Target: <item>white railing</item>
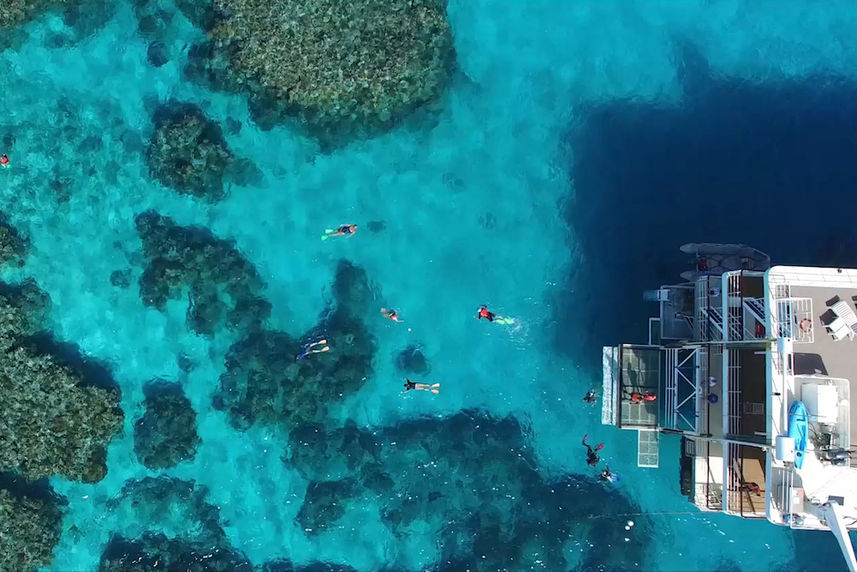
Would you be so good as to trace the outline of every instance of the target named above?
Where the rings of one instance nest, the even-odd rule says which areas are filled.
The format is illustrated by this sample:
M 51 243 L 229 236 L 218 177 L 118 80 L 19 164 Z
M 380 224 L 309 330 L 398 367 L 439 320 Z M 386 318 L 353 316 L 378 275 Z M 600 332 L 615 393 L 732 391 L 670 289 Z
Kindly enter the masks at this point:
M 776 311 L 778 326 L 776 333 L 777 337 L 792 338 L 795 343 L 813 343 L 814 337 L 812 299 L 807 297 L 795 298 L 789 297 L 777 299 L 776 304 Z
M 793 505 L 792 507 L 794 480 L 795 475 L 793 469 L 789 467 L 777 467 L 772 469 L 773 473 L 771 481 L 774 488 L 772 498 L 776 507 L 780 512 L 782 516 L 793 514 Z M 791 528 L 795 527 L 793 519 L 789 518 L 788 523 Z
M 694 504 L 700 508 L 712 510 L 722 510 L 723 486 L 717 483 L 696 483 L 694 491 Z
M 708 314 L 707 313 L 709 307 L 708 286 L 708 282 L 707 277 L 698 279 L 695 284 L 696 334 L 697 341 L 707 341 L 709 338 L 708 334 L 709 328 Z
M 719 277 L 704 276 L 699 278 L 695 284 L 696 336 L 697 341 L 718 341 L 723 339 L 723 331 L 724 325 L 720 305 L 712 303 L 711 288 L 720 288 Z M 712 285 L 712 280 L 716 280 L 716 283 Z
M 707 369 L 706 352 L 705 348 L 681 349 L 666 349 L 667 367 L 667 374 L 665 380 L 665 396 L 664 412 L 669 423 L 666 427 L 698 433 L 699 389 L 700 379 L 707 379 Z M 693 413 L 691 420 L 680 409 L 687 404 L 693 400 Z M 691 378 L 681 368 L 689 364 L 693 367 L 693 373 Z M 682 398 L 679 389 L 683 385 L 687 391 L 687 396 Z M 690 351 L 686 356 L 681 357 L 679 351 Z M 686 425 L 682 427 L 679 426 L 679 420 L 683 421 Z M 705 377 L 701 377 L 704 373 Z
M 727 399 L 728 419 L 727 432 L 736 435 L 740 434 L 741 428 L 741 375 L 740 350 L 736 349 L 728 349 L 727 394 Z
M 752 314 L 757 320 L 763 324 L 765 324 L 765 303 L 763 298 L 744 298 L 744 304 L 748 312 Z
M 754 340 L 765 339 L 767 336 L 763 333 L 757 332 L 755 326 L 757 322 L 766 327 L 765 308 L 765 303 L 763 298 L 743 298 L 744 318 L 744 338 Z M 753 325 L 752 328 L 747 325 L 749 324 Z
M 742 276 L 742 272 L 730 272 L 727 276 L 727 290 L 726 295 L 723 300 L 723 313 L 727 323 L 725 328 L 727 341 L 739 341 L 744 339 L 743 324 L 741 281 Z
M 790 286 L 785 282 L 785 278 L 779 275 L 770 274 L 768 279 L 769 293 L 769 297 L 767 309 L 770 313 L 770 320 L 769 329 L 771 337 L 783 337 L 782 333 L 781 320 L 779 301 L 791 298 Z

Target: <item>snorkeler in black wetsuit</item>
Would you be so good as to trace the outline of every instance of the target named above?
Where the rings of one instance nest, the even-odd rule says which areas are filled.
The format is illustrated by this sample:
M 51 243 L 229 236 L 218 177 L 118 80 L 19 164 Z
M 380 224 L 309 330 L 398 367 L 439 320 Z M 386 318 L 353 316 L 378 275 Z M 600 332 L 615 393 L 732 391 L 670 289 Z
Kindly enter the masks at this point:
M 593 404 L 597 402 L 597 396 L 594 390 L 589 390 L 583 399 L 586 403 Z
M 587 449 L 587 464 L 590 466 L 596 466 L 600 460 L 597 453 L 599 451 L 604 447 L 603 443 L 598 445 L 594 448 L 586 443 L 589 434 L 586 434 L 583 439 L 582 443 Z
M 608 465 L 603 471 L 602 469 L 599 479 L 602 481 L 614 482 L 616 478 L 614 474 L 610 470 Z
M 307 357 L 312 354 L 326 352 L 330 350 L 330 347 L 325 344 L 327 343 L 326 338 L 318 341 L 306 344 L 301 351 L 296 357 L 296 361 L 299 361 Z M 317 346 L 323 346 L 320 348 Z
M 404 388 L 405 386 L 404 394 L 411 390 L 416 390 L 429 391 L 435 394 L 438 394 L 440 385 L 439 383 L 431 384 L 427 384 L 414 382 L 407 378 L 404 378 L 405 380 Z

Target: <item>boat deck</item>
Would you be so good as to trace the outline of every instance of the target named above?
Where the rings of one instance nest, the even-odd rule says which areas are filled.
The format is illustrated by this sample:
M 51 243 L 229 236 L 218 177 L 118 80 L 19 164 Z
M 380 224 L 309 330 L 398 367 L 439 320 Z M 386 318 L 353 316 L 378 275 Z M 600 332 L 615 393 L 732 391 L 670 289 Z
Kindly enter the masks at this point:
M 794 372 L 796 376 L 805 375 L 817 375 L 848 380 L 851 395 L 857 395 L 857 335 L 854 340 L 846 338 L 837 342 L 825 327 L 836 318 L 830 307 L 839 300 L 844 300 L 857 314 L 857 288 L 804 286 L 791 286 L 792 297 L 806 297 L 812 299 L 813 322 L 813 343 L 794 343 Z M 857 406 L 851 406 L 850 411 L 850 442 L 857 444 Z
M 849 528 L 857 528 L 857 474 L 852 443 L 857 444 L 857 406 L 851 404 L 851 393 L 857 391 L 857 336 L 841 335 L 838 341 L 828 327 L 838 315 L 830 308 L 840 301 L 855 315 L 849 317 L 847 311 L 838 313 L 840 318 L 857 320 L 857 270 L 847 269 L 795 267 L 774 267 L 768 275 L 768 301 L 772 324 L 781 338 L 790 338 L 792 342 L 781 342 L 769 352 L 771 358 L 769 432 L 772 447 L 777 436 L 787 434 L 787 412 L 791 403 L 803 400 L 810 415 L 807 447 L 802 468 L 797 469 L 777 461 L 772 461 L 769 486 L 772 500 L 769 518 L 774 522 L 795 526 L 794 519 L 786 519 L 788 511 L 802 516 L 799 526 L 806 528 L 828 528 L 818 508 L 821 503 L 834 502 L 842 506 Z M 820 387 L 829 392 L 831 387 L 835 390 L 822 400 Z M 831 461 L 830 456 L 841 452 L 842 459 Z M 792 362 L 782 362 L 781 354 Z M 847 327 L 840 334 L 849 333 Z

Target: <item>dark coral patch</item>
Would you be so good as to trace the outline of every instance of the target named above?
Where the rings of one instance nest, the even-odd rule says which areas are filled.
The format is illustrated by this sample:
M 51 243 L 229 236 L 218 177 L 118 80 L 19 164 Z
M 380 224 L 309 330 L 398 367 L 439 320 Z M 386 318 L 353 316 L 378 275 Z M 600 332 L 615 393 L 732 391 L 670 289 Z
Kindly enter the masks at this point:
M 83 359 L 74 364 L 62 354 L 66 345 L 57 343 L 48 337 L 32 337 L 41 327 L 49 298 L 32 283 L 26 283 L 19 288 L 0 286 L 0 409 L 4 414 L 4 428 L 0 444 L 0 468 L 16 470 L 26 477 L 34 479 L 55 475 L 86 482 L 100 481 L 107 473 L 105 448 L 114 435 L 121 431 L 124 415 L 119 406 L 119 392 L 110 383 L 105 383 L 95 366 Z
M 324 419 L 331 404 L 358 390 L 372 373 L 372 361 L 375 351 L 375 343 L 361 319 L 368 309 L 373 296 L 364 270 L 344 261 L 339 264 L 333 288 L 335 308 L 324 313 L 321 322 L 300 343 L 284 333 L 260 330 L 253 333 L 231 347 L 226 357 L 226 370 L 220 377 L 220 389 L 213 401 L 216 408 L 228 411 L 232 425 L 243 430 L 256 423 L 267 425 L 293 424 Z M 311 355 L 306 359 L 295 361 L 303 345 L 323 337 L 331 351 Z
M 153 67 L 160 67 L 166 64 L 169 60 L 168 52 L 164 43 L 159 41 L 151 42 L 147 49 L 147 60 Z
M 252 565 L 243 553 L 224 546 L 212 546 L 193 542 L 182 539 L 169 539 L 163 534 L 147 532 L 140 539 L 130 540 L 120 536 L 113 536 L 102 552 L 98 572 L 148 572 L 152 570 L 176 570 L 199 572 L 208 571 L 253 572 Z
M 398 370 L 403 373 L 408 373 L 422 375 L 429 373 L 431 369 L 429 362 L 425 356 L 421 347 L 417 345 L 409 345 L 397 354 L 395 360 L 395 364 Z
M 45 480 L 39 483 L 30 483 L 19 477 L 8 474 L 0 474 L 0 571 L 17 572 L 30 572 L 51 564 L 54 548 L 59 542 L 62 530 L 62 510 L 65 504 L 65 499 L 55 494 Z
M 86 37 L 91 35 L 97 28 L 101 26 L 111 17 L 113 8 L 112 3 L 99 0 L 5 0 L 0 15 L 0 29 L 20 25 L 32 19 L 36 18 L 53 9 L 62 9 L 64 23 L 75 31 L 78 37 Z
M 180 529 L 187 539 L 210 545 L 224 545 L 227 541 L 226 535 L 221 525 L 219 508 L 208 501 L 208 488 L 195 482 L 161 476 L 156 478 L 148 477 L 138 480 L 129 480 L 123 486 L 120 494 L 106 503 L 106 510 L 124 515 L 133 514 L 135 519 L 141 526 Z
M 0 212 L 0 265 L 8 264 L 19 267 L 24 265 L 24 259 L 29 248 L 29 240 L 24 237 L 11 225 L 7 221 L 5 216 Z
M 191 104 L 173 103 L 157 108 L 153 119 L 155 127 L 147 153 L 147 161 L 151 175 L 165 185 L 182 193 L 213 201 L 221 200 L 225 195 L 224 186 L 224 174 L 234 159 L 218 125 L 206 117 L 200 108 Z
M 257 329 L 270 314 L 271 306 L 261 295 L 264 284 L 254 266 L 243 257 L 232 242 L 220 239 L 203 227 L 183 227 L 175 224 L 172 219 L 147 210 L 135 218 L 136 227 L 143 242 L 143 253 L 147 263 L 140 280 L 140 295 L 144 303 L 164 311 L 167 300 L 188 297 L 187 321 L 191 330 L 211 337 L 222 323 L 232 330 Z
M 547 479 L 536 470 L 537 462 L 522 427 L 514 417 L 496 419 L 478 411 L 466 411 L 444 419 L 421 419 L 366 431 L 352 425 L 329 431 L 318 425 L 297 426 L 290 434 L 286 463 L 310 480 L 335 478 L 356 485 L 336 488 L 335 503 L 345 509 L 361 495 L 375 495 L 384 497 L 381 518 L 397 536 L 405 535 L 417 521 L 438 531 L 441 554 L 440 569 L 568 569 L 571 564 L 566 559 L 566 544 L 574 541 L 583 552 L 582 565 L 627 570 L 639 569 L 642 561 L 642 538 L 651 533 L 649 522 L 638 518 L 634 534 L 623 532 L 626 513 L 640 513 L 640 509 L 621 494 L 604 487 L 594 476 L 569 475 L 558 480 Z M 322 521 L 329 528 L 340 515 L 338 511 L 322 511 Z M 614 547 L 605 553 L 590 545 L 589 538 Z M 306 502 L 313 502 L 318 494 L 308 489 Z M 331 504 L 334 494 L 323 494 L 326 503 Z
M 126 288 L 130 286 L 131 282 L 131 269 L 125 269 L 121 270 L 114 270 L 110 275 L 110 283 L 114 286 L 120 288 Z
M 145 395 L 144 405 L 147 412 L 134 425 L 134 450 L 142 464 L 151 469 L 162 469 L 171 467 L 181 462 L 193 460 L 200 441 L 197 431 L 196 414 L 180 385 L 158 381 L 147 384 L 144 389 Z
M 356 572 L 356 570 L 348 565 L 317 561 L 302 565 L 296 565 L 287 559 L 280 559 L 265 563 L 262 567 L 261 572 Z
M 354 497 L 355 491 L 355 482 L 351 480 L 313 482 L 308 485 L 304 500 L 296 519 L 297 523 L 310 535 L 317 535 L 331 527 L 345 514 L 348 501 Z
M 251 112 L 260 126 L 267 128 L 289 116 L 296 116 L 324 142 L 389 128 L 415 109 L 438 98 L 449 83 L 455 57 L 452 34 L 447 18 L 445 3 L 435 0 L 379 0 L 352 2 L 333 0 L 306 0 L 266 2 L 262 0 L 215 0 L 213 12 L 205 14 L 203 25 L 211 27 L 209 34 L 212 41 L 192 51 L 187 73 L 192 79 L 201 80 L 217 88 L 248 93 Z

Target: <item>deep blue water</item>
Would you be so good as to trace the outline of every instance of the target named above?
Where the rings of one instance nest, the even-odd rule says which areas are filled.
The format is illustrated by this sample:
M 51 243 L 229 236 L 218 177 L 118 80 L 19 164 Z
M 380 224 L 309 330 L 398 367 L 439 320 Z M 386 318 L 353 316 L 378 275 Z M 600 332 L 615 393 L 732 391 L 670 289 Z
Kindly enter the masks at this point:
M 818 10 L 797 1 L 768 6 L 728 2 L 448 2 L 458 67 L 441 99 L 389 131 L 330 147 L 292 123 L 258 125 L 265 109 L 248 107 L 247 97 L 190 81 L 184 69 L 204 33 L 177 9 L 205 3 L 161 1 L 81 4 L 84 10 L 47 14 L 1 38 L 0 83 L 6 114 L 0 118 L 0 141 L 13 166 L 0 172 L 0 210 L 32 243 L 22 268 L 3 268 L 2 279 L 15 285 L 31 277 L 50 297 L 49 320 L 34 346 L 80 368 L 91 383 L 120 388 L 125 430 L 107 447 L 107 477 L 92 485 L 52 476 L 38 491 L 5 473 L 0 486 L 31 496 L 44 495 L 47 485 L 64 498 L 62 535 L 48 570 L 95 570 L 103 560 L 155 564 L 160 555 L 183 568 L 283 570 L 493 570 L 838 570 L 843 566 L 833 538 L 697 511 L 679 493 L 678 442 L 665 438 L 658 470 L 636 468 L 636 435 L 601 426 L 599 411 L 580 404 L 585 390 L 600 385 L 599 346 L 642 339 L 648 313 L 640 292 L 676 278 L 685 265 L 677 246 L 690 241 L 746 242 L 785 264 L 857 264 L 857 230 L 849 223 L 857 172 L 856 10 L 846 1 Z M 179 194 L 155 181 L 145 160 L 158 115 L 178 102 L 194 104 L 214 122 L 244 167 L 221 201 L 213 203 Z M 193 459 L 162 469 L 141 464 L 151 413 L 163 407 L 168 430 L 180 435 L 195 422 L 199 440 Z M 607 486 L 586 463 L 580 440 L 587 432 L 621 482 Z M 172 292 L 156 279 L 177 264 L 206 270 Z M 294 367 L 294 355 L 303 343 L 325 336 L 333 350 Z M 347 221 L 362 225 L 353 238 L 319 241 L 324 229 Z M 516 320 L 511 327 L 472 319 L 481 303 Z M 439 394 L 400 391 L 404 376 L 441 385 Z M 405 320 L 401 325 L 382 319 L 379 309 L 393 306 Z

